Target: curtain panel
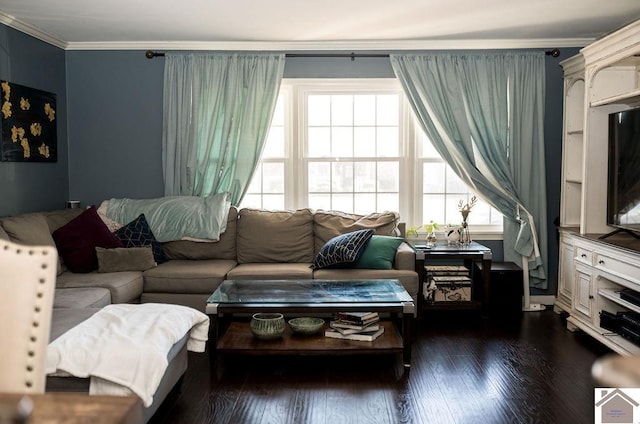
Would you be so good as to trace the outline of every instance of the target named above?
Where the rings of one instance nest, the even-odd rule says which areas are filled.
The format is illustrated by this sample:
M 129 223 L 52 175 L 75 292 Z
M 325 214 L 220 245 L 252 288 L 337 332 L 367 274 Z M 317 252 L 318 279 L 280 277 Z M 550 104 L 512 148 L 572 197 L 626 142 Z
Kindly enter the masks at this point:
M 391 63 L 415 114 L 421 126 L 432 142 L 435 148 L 458 176 L 474 191 L 504 215 L 504 259 L 522 264 L 531 287 L 547 288 L 545 269 L 547 262 L 546 194 L 543 129 L 544 125 L 545 77 L 544 52 L 470 52 L 472 53 L 391 54 Z
M 256 53 L 168 52 L 165 56 L 163 119 L 163 171 L 166 196 L 182 195 L 201 196 L 229 192 L 232 205 L 238 205 L 245 193 L 260 157 L 273 115 L 284 70 L 285 55 L 276 53 Z

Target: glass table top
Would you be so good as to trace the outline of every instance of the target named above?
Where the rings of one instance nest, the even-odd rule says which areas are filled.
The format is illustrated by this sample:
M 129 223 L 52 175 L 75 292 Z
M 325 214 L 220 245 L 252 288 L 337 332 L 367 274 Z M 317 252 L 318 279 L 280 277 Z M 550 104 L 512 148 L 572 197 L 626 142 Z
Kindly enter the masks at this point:
M 438 257 L 439 256 L 450 256 L 454 255 L 480 257 L 484 260 L 492 260 L 492 253 L 491 249 L 477 242 L 473 241 L 469 244 L 464 245 L 458 244 L 450 244 L 445 241 L 438 241 L 435 246 L 431 246 L 427 247 L 426 244 L 420 243 L 411 243 L 416 253 L 416 259 L 424 260 L 426 256 Z
M 412 302 L 412 298 L 397 280 L 391 279 L 379 279 L 377 280 L 237 280 L 225 280 L 209 298 L 206 303 L 213 304 L 261 304 L 273 303 L 296 304 L 351 303 L 397 303 Z

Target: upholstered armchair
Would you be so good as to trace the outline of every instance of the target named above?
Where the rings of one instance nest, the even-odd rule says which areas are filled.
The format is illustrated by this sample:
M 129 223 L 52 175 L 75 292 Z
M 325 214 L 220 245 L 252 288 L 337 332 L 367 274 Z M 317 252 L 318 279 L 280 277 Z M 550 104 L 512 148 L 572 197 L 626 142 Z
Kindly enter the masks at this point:
M 624 356 L 616 354 L 609 354 L 597 359 L 592 366 L 592 376 L 597 384 L 601 387 L 630 388 L 635 388 L 640 387 L 640 356 L 635 355 L 631 356 Z
M 2 338 L 0 345 L 0 392 L 29 393 L 43 393 L 45 388 L 45 374 L 44 367 L 49 339 L 58 257 L 56 248 L 48 246 L 27 246 L 0 239 L 0 334 Z

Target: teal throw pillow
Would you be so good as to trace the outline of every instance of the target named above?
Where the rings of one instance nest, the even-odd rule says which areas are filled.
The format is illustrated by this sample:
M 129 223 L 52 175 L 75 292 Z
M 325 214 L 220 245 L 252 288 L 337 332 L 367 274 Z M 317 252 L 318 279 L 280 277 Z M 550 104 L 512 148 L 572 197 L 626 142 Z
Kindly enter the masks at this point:
M 336 268 L 348 266 L 357 261 L 360 257 L 366 246 L 373 234 L 374 230 L 370 229 L 365 229 L 352 232 L 337 236 L 329 240 L 322 248 L 315 258 L 311 268 L 315 270 L 323 268 Z
M 397 237 L 383 236 L 373 235 L 363 252 L 361 256 L 355 264 L 353 268 L 389 270 L 393 268 L 393 263 L 397 249 L 404 239 Z

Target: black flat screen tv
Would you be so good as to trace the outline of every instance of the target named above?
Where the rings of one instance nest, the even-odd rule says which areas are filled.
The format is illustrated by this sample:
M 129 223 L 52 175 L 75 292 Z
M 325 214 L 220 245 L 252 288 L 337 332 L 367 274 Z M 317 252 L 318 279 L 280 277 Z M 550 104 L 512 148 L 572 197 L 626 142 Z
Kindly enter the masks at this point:
M 628 110 L 610 114 L 609 119 L 608 184 L 607 215 L 607 224 L 619 228 L 606 236 L 622 231 L 625 231 L 637 236 L 640 232 L 640 107 Z

